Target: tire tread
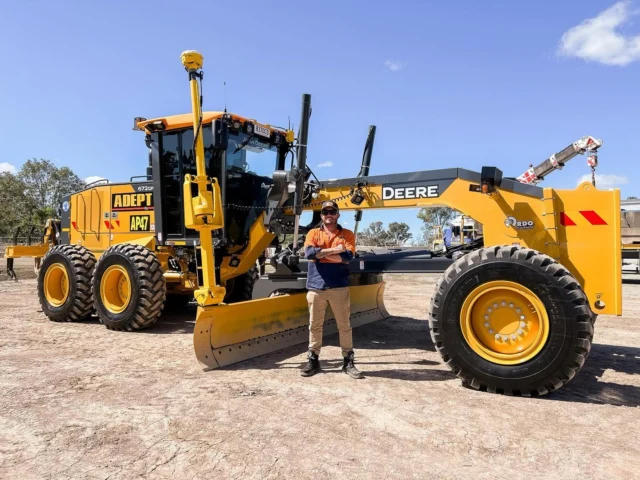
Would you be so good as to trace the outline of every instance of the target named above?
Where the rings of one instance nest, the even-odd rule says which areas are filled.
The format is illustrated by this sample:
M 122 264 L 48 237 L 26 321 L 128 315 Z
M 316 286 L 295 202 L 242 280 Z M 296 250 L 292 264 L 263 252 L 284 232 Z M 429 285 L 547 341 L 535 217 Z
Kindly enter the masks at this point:
M 567 269 L 550 257 L 532 249 L 509 246 L 484 248 L 473 252 L 459 259 L 450 266 L 437 282 L 429 311 L 429 326 L 432 340 L 445 363 L 464 384 L 478 390 L 508 394 L 531 396 L 544 395 L 561 387 L 573 378 L 584 364 L 590 350 L 594 332 L 593 327 L 596 315 L 591 311 L 586 295 L 578 282 Z M 453 356 L 447 350 L 441 327 L 440 309 L 446 289 L 443 285 L 449 284 L 471 267 L 490 262 L 494 259 L 509 259 L 517 263 L 532 266 L 559 286 L 568 291 L 566 297 L 571 306 L 572 313 L 577 323 L 577 337 L 572 348 L 572 353 L 567 360 L 554 374 L 525 391 L 513 391 L 485 382 L 464 371 L 462 367 L 454 362 Z

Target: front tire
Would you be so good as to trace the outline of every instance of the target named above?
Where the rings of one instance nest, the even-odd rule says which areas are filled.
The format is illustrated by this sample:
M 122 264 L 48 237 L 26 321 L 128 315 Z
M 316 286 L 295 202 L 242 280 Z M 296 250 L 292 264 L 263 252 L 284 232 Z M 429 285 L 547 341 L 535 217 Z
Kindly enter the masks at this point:
M 517 395 L 542 395 L 559 388 L 571 380 L 584 364 L 591 347 L 594 317 L 585 294 L 577 280 L 561 265 L 550 257 L 533 250 L 516 247 L 489 247 L 467 254 L 449 267 L 438 282 L 431 303 L 429 319 L 432 340 L 445 362 L 467 387 L 493 392 Z
M 105 251 L 96 266 L 92 284 L 96 311 L 101 321 L 108 329 L 122 331 L 131 331 L 144 329 L 154 324 L 158 319 L 163 309 L 166 297 L 166 285 L 161 265 L 155 254 L 145 247 L 132 244 L 118 244 Z

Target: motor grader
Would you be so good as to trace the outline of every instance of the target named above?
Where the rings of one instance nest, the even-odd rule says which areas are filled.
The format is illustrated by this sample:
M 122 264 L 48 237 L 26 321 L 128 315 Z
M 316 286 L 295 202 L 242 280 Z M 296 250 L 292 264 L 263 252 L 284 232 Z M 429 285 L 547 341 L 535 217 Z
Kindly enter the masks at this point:
M 351 319 L 353 327 L 389 317 L 384 305 L 383 272 L 443 272 L 428 306 L 430 335 L 443 360 L 467 386 L 492 392 L 539 396 L 567 384 L 582 367 L 590 351 L 596 314 L 622 315 L 620 254 L 619 190 L 600 191 L 587 181 L 571 191 L 545 188 L 504 177 L 497 167 L 482 167 L 480 173 L 459 168 L 368 176 L 375 128 L 371 128 L 360 173 L 355 177 L 320 182 L 306 164 L 311 97 L 304 94 L 298 134 L 230 112 L 202 112 L 202 54 L 189 50 L 180 57 L 190 80 L 192 113 L 152 119 L 136 118 L 134 128 L 143 131 L 150 158 L 146 175 L 123 183 L 95 183 L 63 200 L 59 220 L 50 220 L 43 244 L 6 249 L 9 261 L 18 256 L 42 257 L 38 278 L 38 296 L 45 315 L 54 321 L 74 321 L 96 314 L 108 329 L 133 331 L 152 326 L 167 303 L 198 302 L 193 344 L 198 361 L 208 370 L 308 341 L 308 315 L 305 287 L 307 261 L 298 254 L 303 234 L 318 223 L 321 203 L 331 198 L 343 210 L 356 210 L 356 220 L 369 209 L 448 206 L 483 224 L 483 235 L 453 258 L 425 251 L 357 255 L 350 264 Z M 299 219 L 304 211 L 314 212 L 310 223 L 302 226 Z M 325 334 L 336 331 L 328 309 Z M 277 253 L 266 262 L 265 250 L 275 246 Z

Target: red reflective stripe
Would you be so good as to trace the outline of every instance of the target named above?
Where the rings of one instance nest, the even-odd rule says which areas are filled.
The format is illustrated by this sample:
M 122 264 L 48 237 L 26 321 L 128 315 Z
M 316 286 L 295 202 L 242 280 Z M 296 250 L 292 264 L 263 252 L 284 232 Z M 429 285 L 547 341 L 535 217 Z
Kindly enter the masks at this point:
M 120 226 L 120 221 L 118 220 L 116 220 L 116 223 L 119 228 Z
M 577 224 L 564 212 L 560 212 L 560 222 L 562 226 L 574 226 Z
M 107 229 L 111 229 L 113 228 L 109 221 L 105 220 L 104 222 Z
M 583 215 L 583 217 L 593 225 L 607 225 L 607 222 L 594 211 L 580 211 L 579 213 Z
M 77 226 L 76 222 L 74 220 L 72 223 L 71 221 L 73 228 L 77 230 L 78 229 Z

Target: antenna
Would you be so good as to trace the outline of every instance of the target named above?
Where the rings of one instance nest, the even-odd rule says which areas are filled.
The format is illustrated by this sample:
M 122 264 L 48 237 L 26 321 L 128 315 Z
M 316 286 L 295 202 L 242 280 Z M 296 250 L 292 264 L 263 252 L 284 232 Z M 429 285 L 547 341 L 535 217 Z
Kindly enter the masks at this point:
M 224 95 L 223 93 L 224 101 L 224 113 L 227 113 L 227 109 L 226 92 L 226 81 L 224 81 L 223 83 Z

